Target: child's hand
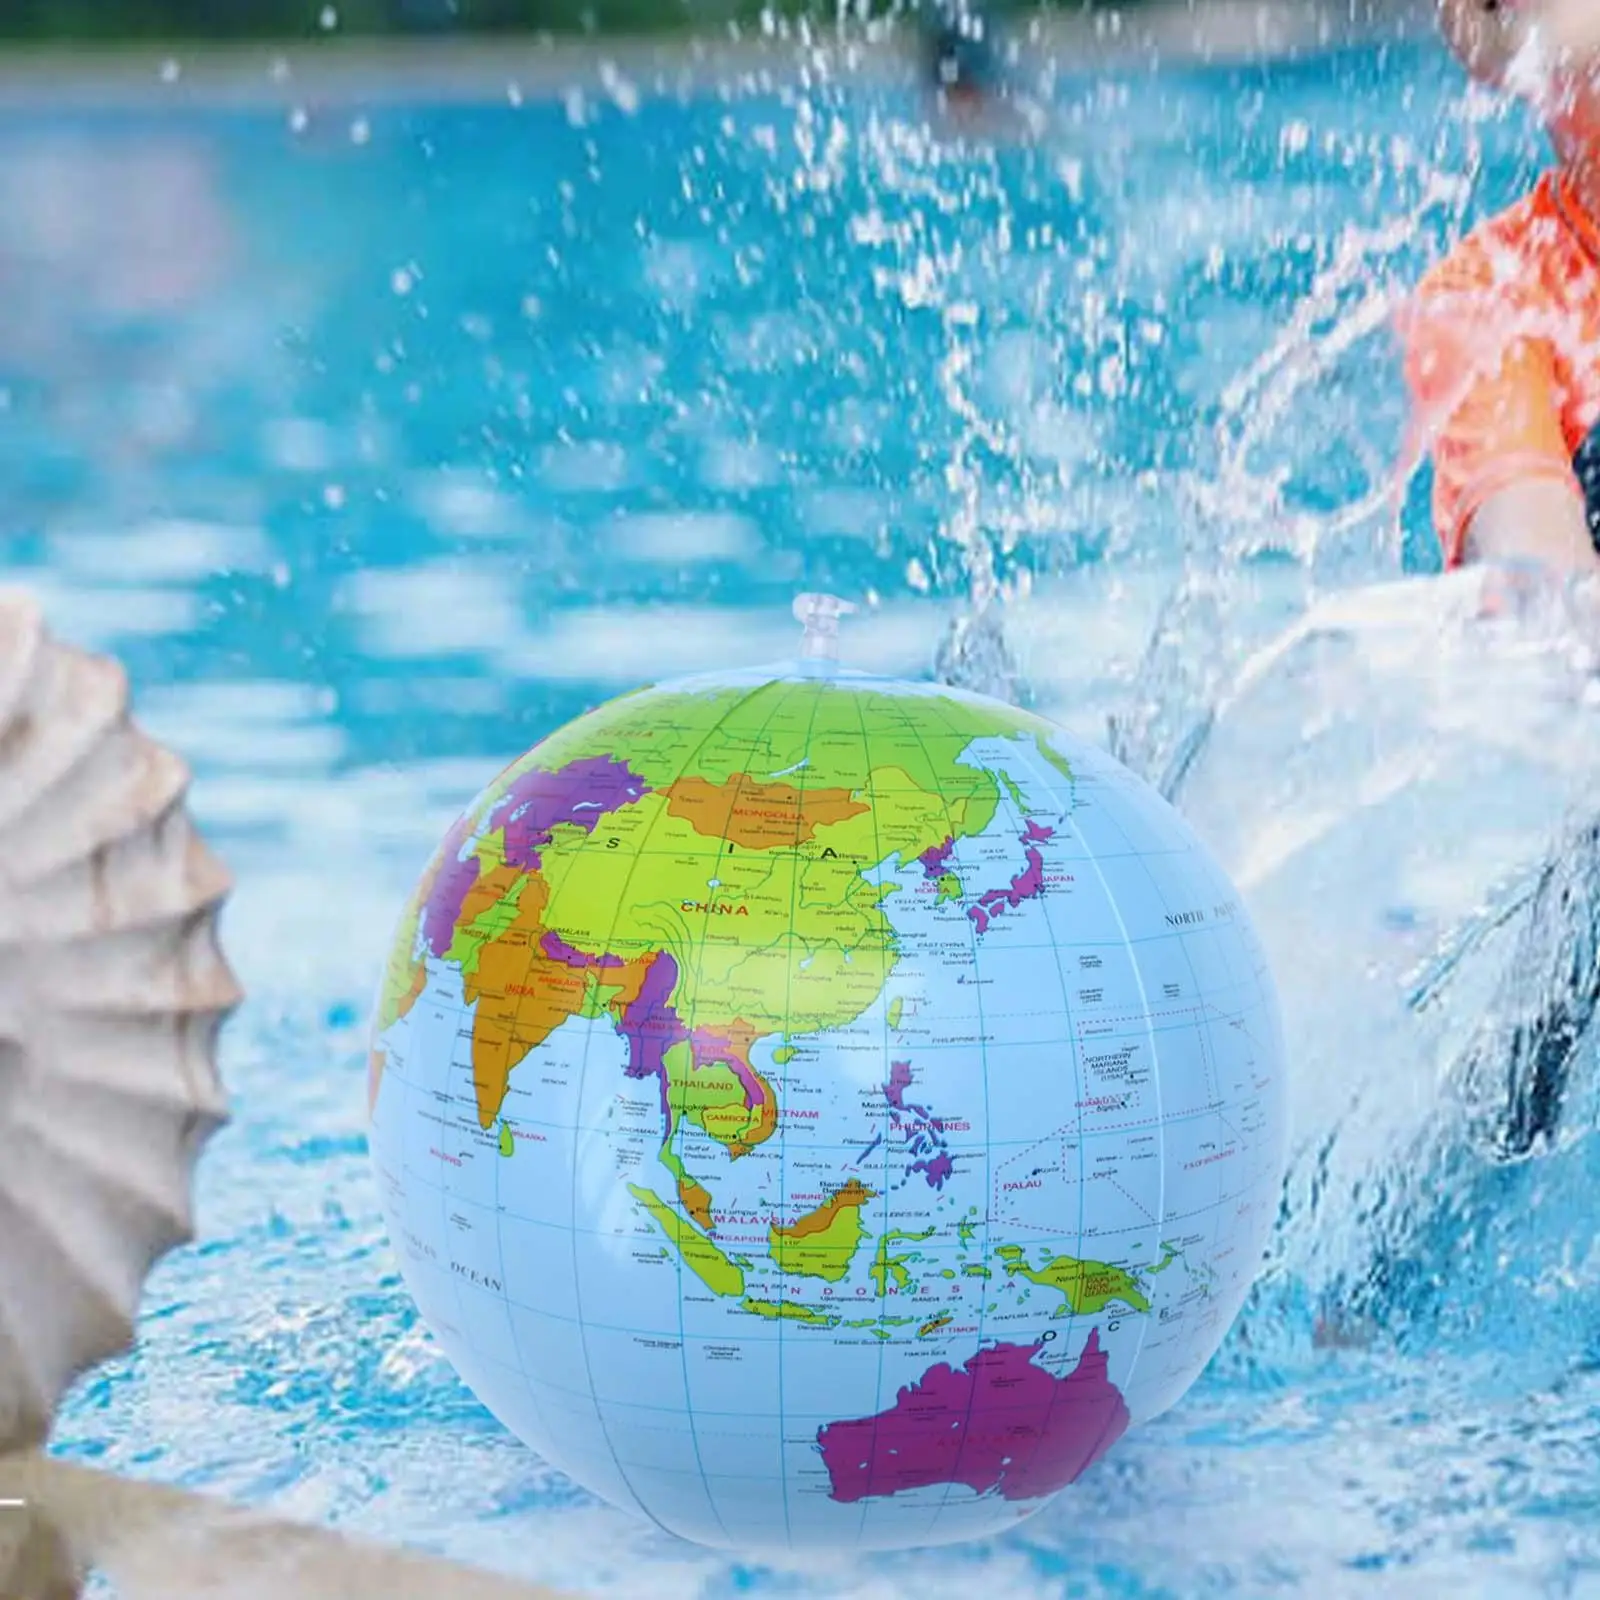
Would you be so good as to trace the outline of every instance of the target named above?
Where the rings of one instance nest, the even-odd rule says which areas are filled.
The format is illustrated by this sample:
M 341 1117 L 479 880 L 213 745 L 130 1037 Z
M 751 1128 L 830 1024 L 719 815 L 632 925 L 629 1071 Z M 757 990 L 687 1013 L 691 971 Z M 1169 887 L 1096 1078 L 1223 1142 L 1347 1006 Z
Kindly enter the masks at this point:
M 1600 652 L 1600 562 L 1572 571 L 1534 561 L 1498 560 L 1484 563 L 1478 613 L 1484 620 L 1511 622 L 1523 630 L 1561 645 L 1570 645 L 1592 659 Z
M 1600 656 L 1600 569 L 1569 576 L 1564 586 L 1564 599 L 1568 625 L 1578 641 L 1594 656 Z

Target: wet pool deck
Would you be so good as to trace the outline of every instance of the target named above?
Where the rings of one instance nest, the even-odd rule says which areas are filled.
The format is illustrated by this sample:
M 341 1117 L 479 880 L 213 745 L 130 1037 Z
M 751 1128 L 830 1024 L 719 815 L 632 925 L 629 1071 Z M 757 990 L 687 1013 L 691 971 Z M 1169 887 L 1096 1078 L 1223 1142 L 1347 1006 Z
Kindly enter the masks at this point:
M 790 82 L 800 67 L 836 79 L 907 80 L 915 66 L 908 29 L 803 34 L 792 26 L 779 35 L 634 37 L 354 40 L 126 49 L 21 49 L 0 53 L 0 106 L 60 109 L 163 104 L 299 105 L 303 104 L 472 103 L 608 86 L 622 80 L 656 92 L 685 92 L 703 84 L 738 83 L 764 74 Z M 1029 67 L 1066 73 L 1136 69 L 1165 62 L 1241 62 L 1290 58 L 1380 39 L 1411 40 L 1432 29 L 1433 0 L 1157 0 L 1125 11 L 1059 12 L 1026 23 Z

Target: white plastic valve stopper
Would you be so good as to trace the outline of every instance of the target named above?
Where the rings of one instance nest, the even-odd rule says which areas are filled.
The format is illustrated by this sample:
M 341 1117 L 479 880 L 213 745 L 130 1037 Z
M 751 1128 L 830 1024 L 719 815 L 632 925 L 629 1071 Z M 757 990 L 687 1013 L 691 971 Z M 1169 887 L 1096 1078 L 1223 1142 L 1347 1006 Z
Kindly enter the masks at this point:
M 838 661 L 839 618 L 857 610 L 855 604 L 834 595 L 822 593 L 803 593 L 794 598 L 792 613 L 804 628 L 801 650 L 802 659 Z

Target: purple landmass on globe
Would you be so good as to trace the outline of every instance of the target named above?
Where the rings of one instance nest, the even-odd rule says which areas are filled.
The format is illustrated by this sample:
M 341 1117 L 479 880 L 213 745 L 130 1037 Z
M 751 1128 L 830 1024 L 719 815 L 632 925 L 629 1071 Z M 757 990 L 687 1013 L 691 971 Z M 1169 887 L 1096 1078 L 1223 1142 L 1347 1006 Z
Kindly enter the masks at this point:
M 904 1136 L 905 1146 L 911 1154 L 921 1157 L 932 1148 L 937 1154 L 911 1162 L 905 1171 L 908 1178 L 921 1172 L 930 1188 L 939 1189 L 954 1173 L 954 1161 L 944 1149 L 944 1123 L 924 1106 L 906 1099 L 904 1095 L 913 1082 L 913 1069 L 909 1061 L 893 1061 L 889 1081 L 884 1086 L 885 1098 L 891 1109 L 891 1125 Z M 901 1115 L 914 1116 L 922 1119 L 922 1123 L 901 1124 Z M 876 1138 L 869 1150 L 879 1142 Z
M 625 1073 L 636 1080 L 655 1076 L 658 1080 L 663 1115 L 670 1117 L 668 1076 L 663 1058 L 672 1046 L 688 1039 L 689 1035 L 669 1001 L 678 980 L 678 965 L 671 955 L 663 951 L 656 954 L 634 999 L 625 1007 L 617 1028 L 628 1044 L 629 1058 Z
M 436 877 L 423 911 L 423 936 L 427 949 L 436 957 L 444 957 L 453 940 L 461 909 L 479 874 L 479 863 L 476 855 L 461 859 L 459 854 L 470 826 L 463 821 L 447 840 L 442 848 L 449 852 Z
M 891 1065 L 891 1072 L 889 1080 L 885 1087 L 885 1094 L 890 1106 L 898 1110 L 905 1110 L 903 1098 L 904 1092 L 912 1083 L 912 1073 L 910 1063 L 906 1061 L 893 1061 Z
M 891 1073 L 889 1081 L 885 1086 L 885 1095 L 891 1108 L 900 1112 L 912 1112 L 927 1119 L 931 1115 L 924 1107 L 904 1101 L 904 1091 L 911 1086 L 913 1079 L 911 1064 L 906 1061 L 891 1062 Z
M 692 1032 L 691 1043 L 693 1064 L 696 1069 L 717 1064 L 726 1065 L 739 1080 L 744 1091 L 746 1109 L 755 1108 L 765 1098 L 760 1080 L 730 1038 L 711 1029 L 697 1028 Z
M 1054 830 L 1037 823 L 1030 818 L 1026 823 L 1022 839 L 1024 843 L 1044 842 L 1053 837 Z
M 625 964 L 621 957 L 609 953 L 592 956 L 569 945 L 553 931 L 546 931 L 540 943 L 541 952 L 548 958 L 578 969 L 599 968 L 617 968 Z
M 989 890 L 980 897 L 978 903 L 969 907 L 969 913 L 980 935 L 986 932 L 992 918 L 1008 907 L 1015 907 L 1042 894 L 1044 887 L 1044 871 L 1042 858 L 1037 849 L 1030 847 L 1026 852 L 1027 867 L 1013 878 L 1008 888 Z
M 491 812 L 487 825 L 489 831 L 503 825 L 505 832 L 504 860 L 508 864 L 530 870 L 539 868 L 539 848 L 549 843 L 555 826 L 566 822 L 592 831 L 604 814 L 641 798 L 650 787 L 622 761 L 606 755 L 577 759 L 553 773 L 533 768 L 519 776 Z
M 954 837 L 949 837 L 940 845 L 931 847 L 920 854 L 917 859 L 923 865 L 926 878 L 937 878 L 945 872 L 948 860 L 953 851 L 955 842 Z
M 538 848 L 549 843 L 553 826 L 566 821 L 591 831 L 608 811 L 641 798 L 649 786 L 624 763 L 607 756 L 581 758 L 554 772 L 535 769 L 521 774 L 492 809 L 485 824 L 486 833 L 505 826 L 505 862 L 533 871 L 539 866 Z M 474 829 L 471 814 L 459 818 L 440 847 L 443 861 L 423 907 L 422 926 L 425 945 L 435 957 L 443 957 L 451 945 L 466 898 L 479 878 L 480 864 L 476 854 L 461 858 Z
M 1045 1498 L 1074 1481 L 1118 1440 L 1130 1421 L 1124 1400 L 1108 1376 L 1108 1362 L 1093 1328 L 1074 1371 L 1059 1379 L 1032 1361 L 1043 1345 L 999 1344 L 979 1351 L 958 1369 L 939 1362 L 900 1391 L 892 1408 L 867 1417 L 830 1423 L 818 1430 L 817 1443 L 829 1474 L 831 1498 L 844 1504 L 928 1486 L 960 1484 L 982 1494 L 997 1492 L 1008 1501 Z

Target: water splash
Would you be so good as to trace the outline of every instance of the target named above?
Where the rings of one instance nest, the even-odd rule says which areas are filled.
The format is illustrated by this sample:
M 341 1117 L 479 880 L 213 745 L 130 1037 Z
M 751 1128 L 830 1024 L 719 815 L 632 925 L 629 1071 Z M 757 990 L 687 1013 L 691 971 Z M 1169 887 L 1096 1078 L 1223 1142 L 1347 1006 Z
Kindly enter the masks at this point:
M 1114 753 L 1171 792 L 1206 739 L 1212 707 L 1244 655 L 1302 608 L 1318 585 L 1392 577 L 1404 567 L 1398 496 L 1409 469 L 1393 417 L 1362 404 L 1372 385 L 1348 381 L 1394 359 L 1392 317 L 1425 261 L 1464 233 L 1481 178 L 1481 126 L 1501 113 L 1499 102 L 1469 90 L 1425 154 L 1397 142 L 1387 170 L 1410 194 L 1390 216 L 1347 224 L 1275 336 L 1225 384 L 1213 414 L 1211 460 L 1176 477 L 1183 545 L 1179 579 L 1161 607 L 1133 688 L 1133 711 L 1110 724 Z M 1525 884 L 1461 922 L 1462 948 L 1437 955 L 1431 973 L 1461 1014 L 1482 1018 L 1480 1040 L 1466 1049 L 1452 1032 L 1442 1087 L 1427 1046 L 1441 1034 L 1399 1025 L 1373 1037 L 1370 1066 L 1354 1077 L 1350 1100 L 1317 1127 L 1285 1200 L 1272 1260 L 1236 1343 L 1220 1363 L 1258 1374 L 1297 1366 L 1311 1349 L 1342 1345 L 1420 1346 L 1442 1333 L 1459 1274 L 1453 1256 L 1462 1238 L 1507 1251 L 1505 1148 L 1543 1125 L 1551 1095 L 1539 1041 L 1569 1040 L 1588 1026 L 1577 1012 L 1594 938 L 1583 900 L 1547 887 L 1540 902 L 1567 908 L 1549 915 Z M 853 225 L 856 239 L 877 249 L 873 285 L 907 317 L 936 319 L 941 350 L 936 369 L 942 502 L 935 543 L 926 552 L 926 587 L 956 587 L 960 605 L 939 647 L 934 668 L 940 679 L 1024 704 L 1035 696 L 1009 634 L 1016 602 L 1029 596 L 1029 567 L 1015 559 L 1045 486 L 1026 510 L 998 509 L 995 480 L 1027 478 L 1026 420 L 995 404 L 976 380 L 1002 317 L 992 287 L 1016 261 L 1015 177 L 991 150 L 964 148 L 955 159 L 925 124 L 881 114 L 860 131 L 857 161 L 872 180 Z M 1307 467 L 1337 446 L 1346 464 L 1337 495 L 1305 493 Z M 1378 892 L 1370 871 L 1351 886 L 1361 907 Z M 1353 935 L 1351 983 L 1358 984 L 1363 932 Z M 1233 774 L 1241 789 L 1261 783 L 1259 771 Z M 1414 1007 L 1427 1011 L 1427 983 L 1419 978 Z M 1536 1009 L 1514 1013 L 1507 1007 L 1519 995 Z
M 1395 165 L 1416 175 L 1417 195 L 1398 215 L 1374 225 L 1346 224 L 1327 263 L 1264 352 L 1224 387 L 1214 428 L 1215 470 L 1188 475 L 1180 488 L 1190 510 L 1181 578 L 1161 609 L 1138 674 L 1131 710 L 1111 726 L 1113 753 L 1166 791 L 1176 781 L 1224 685 L 1246 656 L 1321 581 L 1368 581 L 1393 576 L 1402 568 L 1399 510 L 1405 481 L 1414 467 L 1393 434 L 1378 435 L 1360 410 L 1337 411 L 1346 391 L 1338 381 L 1341 365 L 1367 357 L 1392 362 L 1391 319 L 1417 278 L 1419 246 L 1462 235 L 1484 163 L 1478 126 L 1501 108 L 1475 87 L 1456 102 L 1428 157 L 1396 149 Z M 1339 444 L 1353 463 L 1354 487 L 1332 504 L 1297 505 L 1289 491 L 1306 465 L 1308 439 L 1318 455 Z M 1279 568 L 1269 596 L 1262 593 L 1262 564 Z M 1452 133 L 1462 136 L 1462 150 L 1451 150 Z
M 986 501 L 994 463 L 1001 477 L 1015 472 L 1024 455 L 1008 418 L 980 402 L 976 381 L 988 321 L 996 314 L 993 285 L 1004 282 L 1017 239 L 1016 207 L 996 142 L 941 123 L 937 110 L 923 99 L 902 114 L 887 106 L 872 111 L 859 129 L 856 159 L 864 193 L 848 225 L 853 241 L 872 252 L 871 286 L 899 317 L 936 322 L 938 351 L 933 376 L 939 442 L 937 527 L 925 550 L 907 564 L 907 581 L 914 590 L 952 592 L 960 605 L 937 651 L 934 669 L 939 678 L 1020 704 L 1029 693 L 1005 638 L 1002 614 L 1007 602 L 1028 590 L 1029 572 L 1014 560 L 1020 529 L 1016 515 L 996 519 Z
M 984 449 L 1003 459 L 1014 459 L 1018 450 L 1001 423 L 984 415 L 971 393 L 970 380 L 974 360 L 972 335 L 979 321 L 978 307 L 966 301 L 945 307 L 942 320 L 948 349 L 939 369 L 940 391 L 949 412 L 961 425 L 943 473 L 951 499 L 938 533 L 956 551 L 965 575 L 966 605 L 952 620 L 935 655 L 935 671 L 940 680 L 1016 704 L 1029 704 L 1032 695 L 1005 637 L 1004 608 L 1013 597 L 1028 593 L 1028 569 L 1020 568 L 1008 583 L 998 571 L 1006 553 L 1003 537 L 992 537 L 981 514 L 982 471 L 977 452 Z
M 1520 1248 L 1531 1264 L 1541 1249 L 1517 1235 L 1516 1194 L 1543 1193 L 1546 1181 L 1507 1175 L 1505 1157 L 1569 1152 L 1584 1145 L 1582 1133 L 1550 1138 L 1561 1068 L 1587 1083 L 1578 1050 L 1594 1014 L 1596 878 L 1589 852 L 1569 849 L 1530 887 L 1527 876 L 1457 925 L 1463 947 L 1435 958 L 1433 982 L 1448 985 L 1456 1018 L 1480 1018 L 1475 1036 L 1397 1026 L 1379 1037 L 1360 1091 L 1316 1129 L 1285 1203 L 1273 1260 L 1232 1357 L 1253 1372 L 1300 1361 L 1308 1348 L 1373 1342 L 1419 1348 L 1446 1329 L 1459 1341 L 1486 1319 L 1450 1311 L 1453 1296 Z M 1390 338 L 1394 314 L 1428 260 L 1464 233 L 1481 181 L 1483 125 L 1504 113 L 1502 103 L 1474 89 L 1457 101 L 1427 154 L 1396 145 L 1391 166 L 1412 192 L 1396 215 L 1347 225 L 1275 338 L 1223 388 L 1213 420 L 1213 461 L 1181 477 L 1184 546 L 1180 578 L 1159 611 L 1134 688 L 1132 712 L 1112 721 L 1108 740 L 1120 758 L 1171 793 L 1206 739 L 1219 694 L 1247 653 L 1301 610 L 1318 587 L 1392 578 L 1405 568 L 1399 502 L 1411 471 L 1394 418 L 1360 404 L 1372 386 L 1347 381 L 1351 372 L 1398 360 Z M 939 303 L 949 351 L 940 371 L 943 405 L 962 424 L 945 473 L 951 501 L 940 528 L 966 578 L 965 604 L 942 644 L 936 670 L 946 680 L 1024 701 L 1032 693 L 1008 640 L 1007 607 L 1015 592 L 996 578 L 1006 550 L 1003 534 L 983 513 L 982 477 L 988 459 L 1020 459 L 1015 430 L 981 412 L 968 385 L 981 313 L 939 293 L 954 271 L 915 273 L 921 303 Z M 1338 446 L 1345 462 L 1338 494 L 1306 494 L 1307 461 Z M 1353 885 L 1363 906 L 1381 892 L 1370 871 Z M 1459 1272 L 1460 1240 L 1488 1253 Z M 1242 792 L 1264 775 L 1244 770 L 1233 775 Z M 1564 1096 L 1569 1108 L 1590 1094 L 1580 1083 Z M 1407 1109 L 1383 1095 L 1407 1083 Z M 1419 979 L 1414 1009 L 1427 1009 L 1427 985 Z M 1586 1169 L 1592 1155 L 1565 1156 Z

